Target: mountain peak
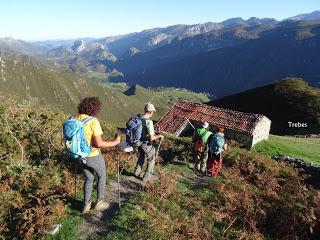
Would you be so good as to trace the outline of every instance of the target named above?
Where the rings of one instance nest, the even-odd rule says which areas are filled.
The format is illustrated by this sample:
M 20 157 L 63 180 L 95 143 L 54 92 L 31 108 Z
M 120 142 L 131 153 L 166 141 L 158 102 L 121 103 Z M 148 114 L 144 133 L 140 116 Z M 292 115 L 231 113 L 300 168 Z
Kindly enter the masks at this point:
M 224 26 L 236 25 L 244 23 L 245 21 L 243 18 L 239 17 L 235 18 L 231 18 L 226 20 L 220 23 Z
M 295 16 L 287 18 L 286 20 L 298 21 L 305 20 L 315 20 L 320 19 L 320 12 L 319 10 L 315 10 L 317 11 L 314 11 L 310 13 L 302 14 Z
M 80 40 L 76 40 L 71 48 L 72 48 L 73 51 L 77 54 L 78 54 L 85 49 L 85 42 L 83 40 L 79 39 Z

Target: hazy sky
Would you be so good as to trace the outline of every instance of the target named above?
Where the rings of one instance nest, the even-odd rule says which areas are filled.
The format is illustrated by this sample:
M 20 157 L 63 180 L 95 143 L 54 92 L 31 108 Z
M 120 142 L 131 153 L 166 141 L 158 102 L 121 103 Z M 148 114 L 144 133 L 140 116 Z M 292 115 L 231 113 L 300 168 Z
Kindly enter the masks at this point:
M 0 0 L 0 37 L 10 36 L 24 40 L 63 39 L 86 37 L 101 37 L 139 31 L 150 28 L 159 27 L 164 27 L 176 24 L 184 24 L 203 23 L 208 21 L 217 22 L 233 17 L 242 17 L 246 19 L 250 17 L 271 17 L 281 20 L 285 18 L 303 13 L 307 13 L 316 10 L 320 10 L 320 0 L 112 0 L 11 0 Z

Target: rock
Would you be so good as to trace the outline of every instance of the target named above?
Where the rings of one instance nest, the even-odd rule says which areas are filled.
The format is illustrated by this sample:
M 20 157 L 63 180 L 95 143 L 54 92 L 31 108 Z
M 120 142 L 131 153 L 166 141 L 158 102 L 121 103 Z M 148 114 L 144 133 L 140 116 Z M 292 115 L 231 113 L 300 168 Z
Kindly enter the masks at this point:
M 78 54 L 85 49 L 85 45 L 84 41 L 80 39 L 81 40 L 76 40 L 71 48 L 72 48 L 73 51 L 77 54 Z
M 162 33 L 152 38 L 148 41 L 148 46 L 151 46 L 158 45 L 158 44 L 166 39 L 167 39 L 168 36 L 166 34 Z
M 310 180 L 311 179 L 320 179 L 320 165 L 312 163 L 307 162 L 302 159 L 290 157 L 291 156 L 273 156 L 272 159 L 279 162 L 284 162 L 289 164 L 296 168 L 297 168 L 303 172 L 303 177 Z M 318 181 L 311 181 L 311 186 L 312 184 L 315 188 L 316 187 L 320 184 L 316 182 Z M 308 176 L 308 177 L 306 176 L 307 174 Z
M 59 230 L 61 226 L 61 224 L 54 224 L 51 226 L 50 227 L 46 232 L 47 234 L 52 235 L 56 234 Z
M 131 47 L 129 50 L 129 56 L 131 57 L 140 52 L 140 50 L 134 47 Z

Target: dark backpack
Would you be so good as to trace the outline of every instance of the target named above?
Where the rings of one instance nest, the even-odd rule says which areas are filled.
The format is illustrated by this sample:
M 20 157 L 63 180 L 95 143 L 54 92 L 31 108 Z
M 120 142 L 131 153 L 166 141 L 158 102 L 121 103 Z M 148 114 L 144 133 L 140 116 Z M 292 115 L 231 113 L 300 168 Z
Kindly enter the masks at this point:
M 223 151 L 223 147 L 225 143 L 225 138 L 219 134 L 217 134 L 217 133 L 213 135 L 209 143 L 209 148 L 210 152 L 216 155 L 220 154 Z
M 126 124 L 126 130 L 125 135 L 126 133 L 126 142 L 130 145 L 134 147 L 135 147 L 139 146 L 142 133 L 143 124 L 142 123 L 141 119 L 141 115 L 137 115 L 130 117 Z

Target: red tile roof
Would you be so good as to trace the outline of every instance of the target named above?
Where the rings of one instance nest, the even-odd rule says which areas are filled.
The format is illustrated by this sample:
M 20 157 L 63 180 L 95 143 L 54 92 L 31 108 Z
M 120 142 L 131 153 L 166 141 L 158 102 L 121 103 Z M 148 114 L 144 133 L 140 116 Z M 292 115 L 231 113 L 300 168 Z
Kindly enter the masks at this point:
M 263 116 L 259 114 L 246 113 L 225 109 L 214 107 L 208 105 L 197 103 L 193 103 L 181 100 L 178 100 L 172 108 L 157 122 L 156 126 L 156 130 L 174 134 L 178 134 L 187 122 L 188 120 L 192 121 L 203 122 L 205 121 L 214 126 L 222 126 L 228 129 L 240 132 L 248 133 L 252 135 L 255 127 L 258 122 Z

